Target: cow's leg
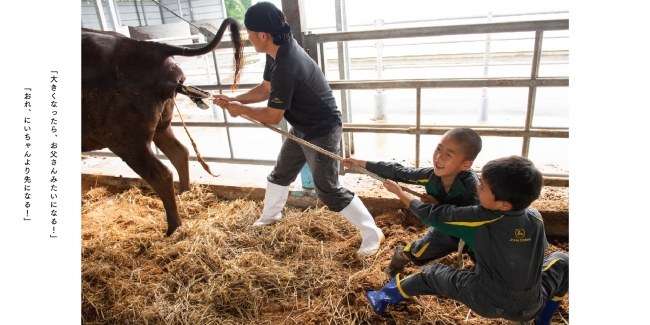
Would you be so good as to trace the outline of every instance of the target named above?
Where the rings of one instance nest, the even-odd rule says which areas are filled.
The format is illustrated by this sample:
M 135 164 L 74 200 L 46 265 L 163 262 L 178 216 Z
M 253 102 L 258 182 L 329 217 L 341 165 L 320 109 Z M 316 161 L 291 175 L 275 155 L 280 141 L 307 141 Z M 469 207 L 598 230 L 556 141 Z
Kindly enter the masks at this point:
M 166 234 L 171 235 L 182 223 L 178 213 L 175 198 L 173 183 L 173 173 L 156 157 L 151 148 L 150 143 L 144 143 L 141 145 L 119 146 L 113 147 L 109 146 L 109 149 L 125 161 L 126 164 L 151 186 L 158 195 L 162 201 L 166 212 L 168 227 Z
M 179 177 L 180 191 L 182 192 L 190 190 L 189 169 L 189 151 L 174 135 L 171 126 L 168 126 L 167 128 L 156 130 L 153 140 L 156 146 L 166 155 L 178 172 Z

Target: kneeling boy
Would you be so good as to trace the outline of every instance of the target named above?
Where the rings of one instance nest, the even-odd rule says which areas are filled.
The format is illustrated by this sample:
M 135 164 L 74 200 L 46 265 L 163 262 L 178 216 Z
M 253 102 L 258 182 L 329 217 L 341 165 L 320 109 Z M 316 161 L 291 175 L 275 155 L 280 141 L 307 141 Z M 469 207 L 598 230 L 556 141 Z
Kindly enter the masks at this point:
M 397 304 L 409 296 L 430 295 L 443 295 L 464 303 L 478 314 L 487 318 L 500 318 L 521 322 L 536 318 L 536 324 L 549 324 L 552 317 L 569 288 L 568 255 L 558 252 L 544 256 L 547 245 L 543 222 L 539 212 L 528 206 L 541 195 L 542 176 L 529 159 L 514 156 L 489 161 L 484 167 L 478 187 L 480 206 L 458 207 L 447 205 L 427 204 L 414 199 L 394 182 L 389 180 L 384 185 L 386 189 L 398 196 L 422 222 L 447 233 L 462 238 L 475 253 L 476 265 L 468 269 L 455 269 L 435 263 L 403 279 L 399 274 L 379 291 L 369 291 L 366 295 L 376 313 L 383 314 L 388 304 Z

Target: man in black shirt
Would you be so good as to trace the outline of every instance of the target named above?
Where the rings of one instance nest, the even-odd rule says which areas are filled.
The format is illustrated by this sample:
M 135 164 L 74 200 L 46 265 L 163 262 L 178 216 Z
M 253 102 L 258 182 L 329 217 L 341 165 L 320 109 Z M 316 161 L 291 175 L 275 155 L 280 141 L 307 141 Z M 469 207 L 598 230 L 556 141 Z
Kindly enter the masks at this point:
M 258 121 L 270 124 L 278 124 L 283 117 L 293 126 L 289 133 L 337 155 L 340 151 L 340 141 L 342 134 L 342 125 L 341 114 L 337 107 L 335 99 L 324 75 L 317 65 L 293 39 L 290 27 L 284 14 L 270 2 L 259 2 L 248 9 L 245 16 L 245 23 L 249 39 L 258 53 L 266 53 L 266 64 L 262 83 L 243 94 L 231 98 L 225 95 L 214 95 L 214 103 L 227 110 L 231 116 L 236 117 L 243 114 Z M 262 215 L 253 226 L 263 226 L 270 225 L 280 220 L 282 210 L 288 197 L 289 186 L 295 179 L 306 162 L 309 166 L 314 178 L 315 190 L 320 200 L 332 211 L 339 212 L 362 232 L 362 242 L 358 252 L 361 257 L 375 254 L 384 238 L 382 231 L 375 225 L 374 220 L 360 199 L 353 192 L 340 186 L 338 178 L 339 164 L 335 159 L 303 146 L 289 139 L 285 139 L 273 170 L 267 178 L 268 182 L 264 202 L 264 210 Z M 267 107 L 253 107 L 246 104 L 267 101 Z

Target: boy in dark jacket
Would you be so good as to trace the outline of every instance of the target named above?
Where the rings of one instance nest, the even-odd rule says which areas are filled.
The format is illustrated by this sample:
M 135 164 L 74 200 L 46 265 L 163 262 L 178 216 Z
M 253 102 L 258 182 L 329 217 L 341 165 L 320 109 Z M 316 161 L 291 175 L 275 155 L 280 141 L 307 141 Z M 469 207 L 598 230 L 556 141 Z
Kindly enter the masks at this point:
M 479 206 L 461 207 L 447 205 L 427 204 L 413 198 L 394 182 L 389 180 L 384 183 L 385 188 L 398 196 L 422 222 L 461 239 L 474 251 L 476 262 L 470 269 L 455 269 L 435 263 L 403 279 L 399 274 L 379 291 L 368 291 L 366 295 L 374 311 L 382 315 L 389 304 L 397 304 L 409 296 L 430 295 L 443 295 L 464 303 L 478 314 L 487 318 L 500 318 L 522 322 L 535 318 L 535 324 L 549 324 L 561 301 L 568 292 L 568 255 L 558 252 L 544 256 L 547 245 L 543 222 L 540 213 L 529 206 L 540 194 L 542 186 L 542 176 L 530 160 L 516 155 L 491 161 L 484 166 L 477 188 L 480 202 Z
M 468 128 L 454 128 L 444 134 L 436 148 L 433 155 L 433 166 L 415 169 L 408 168 L 393 162 L 376 162 L 360 160 L 349 158 L 343 160 L 344 167 L 351 168 L 351 164 L 356 164 L 384 178 L 396 181 L 424 186 L 427 194 L 421 197 L 422 203 L 447 204 L 458 206 L 469 206 L 479 204 L 477 190 L 478 178 L 471 167 L 482 147 L 482 140 L 476 132 Z M 424 236 L 405 247 L 400 245 L 396 247 L 391 262 L 384 272 L 392 278 L 398 273 L 402 272 L 409 262 L 422 266 L 432 261 L 456 251 L 459 245 L 459 238 L 446 234 L 432 226 Z M 465 245 L 464 250 L 474 260 L 473 254 Z

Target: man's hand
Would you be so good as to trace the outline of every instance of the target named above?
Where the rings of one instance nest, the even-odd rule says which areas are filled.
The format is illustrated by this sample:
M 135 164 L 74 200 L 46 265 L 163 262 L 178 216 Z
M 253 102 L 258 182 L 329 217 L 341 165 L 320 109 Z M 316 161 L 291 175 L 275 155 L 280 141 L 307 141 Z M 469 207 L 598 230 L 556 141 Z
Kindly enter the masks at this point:
M 342 160 L 342 164 L 347 168 L 352 168 L 352 166 L 353 164 L 361 167 L 364 168 L 366 167 L 366 161 L 362 160 L 355 159 L 351 158 L 346 158 Z
M 224 109 L 228 110 L 229 114 L 233 117 L 237 117 L 243 113 L 243 107 L 240 103 L 236 101 L 232 101 L 228 102 L 224 100 L 219 98 L 214 98 L 213 103 Z
M 214 94 L 213 97 L 213 103 L 219 105 L 217 102 L 219 100 L 227 102 L 231 102 L 234 99 L 226 95 L 220 94 Z
M 242 114 L 244 113 L 243 107 L 240 102 L 234 101 L 232 101 L 221 107 L 227 110 L 232 117 L 237 117 Z
M 434 204 L 438 204 L 438 201 L 432 196 L 428 194 L 423 194 L 425 195 L 421 195 L 420 200 L 424 203 Z

